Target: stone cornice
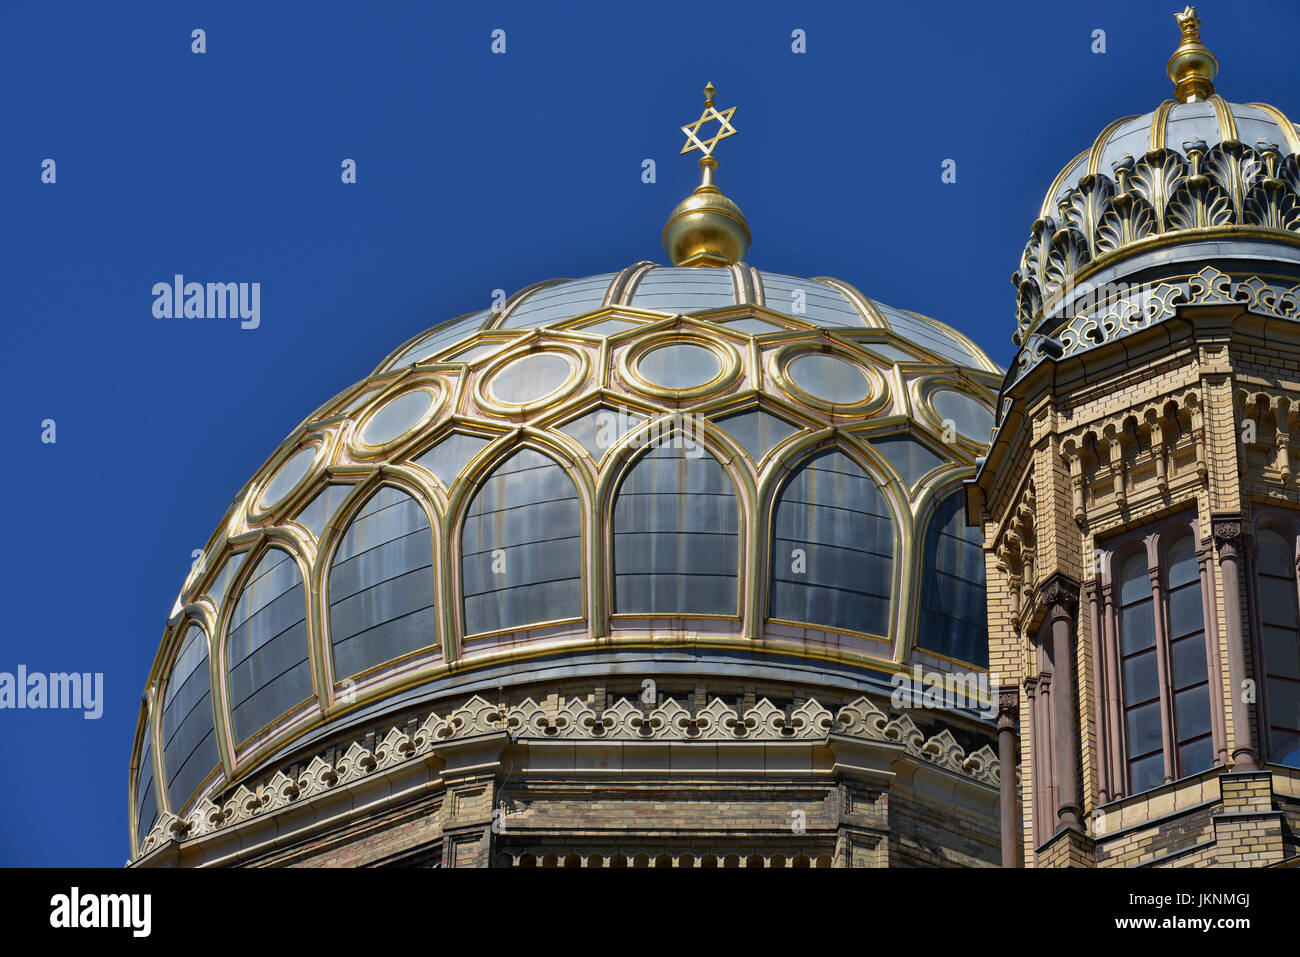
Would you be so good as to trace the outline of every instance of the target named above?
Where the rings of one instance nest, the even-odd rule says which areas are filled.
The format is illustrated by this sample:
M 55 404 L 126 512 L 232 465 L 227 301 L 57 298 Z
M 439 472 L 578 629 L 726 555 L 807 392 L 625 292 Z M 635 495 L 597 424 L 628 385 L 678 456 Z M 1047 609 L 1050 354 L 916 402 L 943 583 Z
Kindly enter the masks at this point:
M 909 774 L 941 772 L 966 780 L 971 788 L 997 790 L 1000 764 L 989 745 L 967 754 L 947 728 L 927 738 L 906 713 L 893 717 L 862 696 L 833 713 L 811 698 L 788 714 L 765 698 L 741 712 L 717 698 L 693 713 L 671 699 L 648 711 L 624 698 L 605 710 L 592 709 L 583 699 L 569 699 L 550 709 L 528 699 L 512 707 L 497 706 L 477 696 L 445 716 L 430 714 L 411 735 L 393 726 L 371 751 L 356 741 L 333 763 L 316 756 L 295 780 L 281 770 L 256 783 L 242 783 L 220 804 L 206 798 L 185 817 L 165 813 L 143 841 L 138 860 L 169 844 L 208 838 L 281 812 L 339 803 L 344 809 L 360 806 L 356 795 L 379 786 L 380 800 L 409 793 L 411 788 L 396 788 L 392 782 L 413 769 L 419 771 L 416 790 L 461 776 L 495 772 L 506 747 L 556 741 L 597 748 L 634 742 L 651 742 L 684 747 L 728 742 L 757 745 L 760 751 L 780 742 L 845 751 L 845 744 L 876 742 L 896 757 L 878 767 L 883 774 L 899 759 L 913 766 Z M 321 815 L 310 815 L 303 827 L 316 826 Z M 269 842 L 281 829 L 269 821 Z M 244 849 L 253 845 L 245 839 L 235 843 Z

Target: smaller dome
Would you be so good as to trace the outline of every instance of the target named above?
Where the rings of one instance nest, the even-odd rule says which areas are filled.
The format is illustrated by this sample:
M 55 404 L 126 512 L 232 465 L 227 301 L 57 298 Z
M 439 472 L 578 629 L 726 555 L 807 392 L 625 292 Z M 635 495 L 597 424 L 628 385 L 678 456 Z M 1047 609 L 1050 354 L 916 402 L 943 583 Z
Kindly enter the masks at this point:
M 1218 61 L 1201 45 L 1195 9 L 1176 15 L 1183 36 L 1167 67 L 1177 95 L 1146 114 L 1125 117 L 1110 124 L 1054 178 L 1044 197 L 1012 282 L 1016 290 L 1016 330 L 1012 339 L 1021 350 L 1010 372 L 1016 379 L 1047 354 L 1070 355 L 1144 326 L 1164 312 L 1146 301 L 1160 282 L 1185 281 L 1206 266 L 1222 262 L 1225 252 L 1244 269 L 1287 261 L 1300 268 L 1300 129 L 1281 109 L 1264 103 L 1232 104 L 1213 90 Z

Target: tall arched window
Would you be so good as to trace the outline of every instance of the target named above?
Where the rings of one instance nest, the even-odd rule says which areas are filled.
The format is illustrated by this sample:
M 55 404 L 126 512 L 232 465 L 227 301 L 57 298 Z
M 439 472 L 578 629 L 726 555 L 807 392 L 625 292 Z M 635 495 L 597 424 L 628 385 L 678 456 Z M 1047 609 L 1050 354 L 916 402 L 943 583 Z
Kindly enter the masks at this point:
M 888 635 L 895 540 L 891 512 L 878 485 L 856 462 L 838 450 L 826 451 L 802 464 L 786 483 L 777 500 L 773 533 L 772 574 L 769 614 L 774 618 L 878 635 Z
M 1123 560 L 1116 580 L 1121 693 L 1123 700 L 1123 722 L 1130 793 L 1138 793 L 1164 783 L 1168 775 L 1174 780 L 1208 769 L 1214 761 L 1211 690 L 1200 574 L 1192 532 L 1174 531 L 1160 540 L 1161 563 L 1154 588 L 1145 548 Z
M 582 613 L 582 519 L 575 483 L 556 461 L 531 448 L 523 448 L 496 468 L 475 494 L 466 514 L 461 542 L 463 602 L 466 635 L 518 628 L 535 623 L 580 617 Z
M 436 643 L 435 604 L 432 564 L 432 535 L 426 512 L 409 494 L 387 485 L 375 492 L 351 521 L 334 556 L 330 576 L 330 630 L 335 678 L 354 676 L 383 663 Z
M 1165 558 L 1165 581 L 1173 710 L 1178 776 L 1186 776 L 1206 769 L 1213 763 L 1214 751 L 1212 738 L 1211 705 L 1204 614 L 1199 571 L 1192 534 L 1186 532 L 1167 547 Z
M 1268 717 L 1268 755 L 1272 762 L 1300 768 L 1300 623 L 1297 616 L 1297 594 L 1294 538 L 1267 527 L 1259 532 L 1257 540 L 1259 549 L 1257 587 L 1264 671 L 1266 676 L 1265 699 Z
M 980 529 L 966 527 L 964 492 L 957 492 L 941 501 L 926 529 L 920 618 L 917 633 L 917 646 L 984 667 L 988 666 L 988 638 L 983 537 Z
M 207 643 L 203 630 L 191 624 L 168 679 L 161 719 L 164 770 L 167 778 L 167 790 L 170 806 L 178 814 L 204 779 L 219 763 L 211 706 Z
M 156 823 L 158 815 L 158 805 L 154 787 L 153 766 L 151 748 L 151 721 L 146 712 L 145 721 L 145 728 L 138 760 L 136 800 L 137 824 L 137 838 L 142 843 Z
M 615 613 L 676 615 L 681 614 L 738 615 L 739 514 L 732 483 L 719 462 L 693 441 L 675 446 L 676 435 L 664 437 L 637 462 L 622 481 L 614 506 L 614 609 Z
M 1124 720 L 1130 792 L 1135 793 L 1164 783 L 1163 721 L 1153 597 L 1145 551 L 1130 556 L 1124 563 L 1119 578 L 1120 655 L 1124 708 Z
M 236 740 L 243 742 L 313 695 L 307 638 L 306 605 L 302 578 L 295 560 L 282 549 L 272 548 L 264 554 L 241 593 L 232 612 L 227 649 L 227 666 L 232 717 Z

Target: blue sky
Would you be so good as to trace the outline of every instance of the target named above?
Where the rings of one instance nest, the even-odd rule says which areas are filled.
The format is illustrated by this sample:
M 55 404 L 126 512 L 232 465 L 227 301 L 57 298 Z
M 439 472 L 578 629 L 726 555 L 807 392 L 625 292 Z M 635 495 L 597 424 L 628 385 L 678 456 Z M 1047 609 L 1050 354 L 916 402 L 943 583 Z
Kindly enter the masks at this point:
M 1048 183 L 1114 117 L 1151 110 L 1173 92 L 1163 68 L 1177 41 L 1173 1 L 1133 3 L 704 4 L 28 2 L 0 6 L 4 309 L 0 385 L 8 459 L 1 478 L 8 514 L 0 596 L 0 670 L 103 672 L 105 713 L 0 711 L 0 863 L 119 865 L 127 858 L 127 766 L 141 690 L 179 584 L 235 493 L 307 412 L 367 373 L 399 343 L 440 320 L 488 306 L 492 290 L 616 270 L 641 258 L 664 262 L 659 233 L 669 212 L 699 179 L 677 127 L 698 117 L 705 81 L 716 84 L 720 108 L 736 104 L 739 135 L 719 144 L 719 185 L 743 207 L 755 235 L 748 262 L 779 273 L 840 276 L 882 301 L 935 316 L 968 333 L 1005 365 L 1013 326 L 1012 270 Z M 1220 59 L 1219 91 L 1233 102 L 1267 101 L 1300 116 L 1293 71 L 1300 5 L 1200 3 L 1203 39 Z M 151 287 L 179 272 L 194 280 L 261 282 L 261 324 L 154 318 Z M 357 184 L 340 183 L 343 159 L 357 160 Z M 506 55 L 489 52 L 494 28 L 506 30 Z M 192 29 L 206 30 L 207 53 L 191 53 Z M 807 53 L 791 53 L 793 29 L 807 31 Z M 42 420 L 56 420 L 57 443 L 41 443 Z M 644 158 L 657 161 L 657 183 L 640 181 Z M 1092 30 L 1106 30 L 1106 54 L 1091 53 Z M 957 183 L 939 181 L 946 158 L 957 160 Z M 44 159 L 56 160 L 56 183 L 40 182 Z

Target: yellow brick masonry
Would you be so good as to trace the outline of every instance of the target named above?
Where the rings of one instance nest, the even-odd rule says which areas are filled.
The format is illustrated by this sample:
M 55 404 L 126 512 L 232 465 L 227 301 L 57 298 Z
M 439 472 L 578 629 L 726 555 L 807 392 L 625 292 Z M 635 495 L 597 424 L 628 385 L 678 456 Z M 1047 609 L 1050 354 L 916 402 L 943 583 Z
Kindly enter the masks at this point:
M 1033 745 L 1023 684 L 1034 668 L 1023 626 L 1032 609 L 1015 621 L 1009 572 L 998 564 L 997 551 L 1029 479 L 1035 486 L 1035 563 L 1033 588 L 1057 571 L 1085 583 L 1096 576 L 1091 557 L 1098 543 L 1167 515 L 1195 509 L 1204 540 L 1208 540 L 1214 515 L 1242 515 L 1248 532 L 1252 503 L 1300 508 L 1300 487 L 1282 485 L 1275 469 L 1241 464 L 1239 415 L 1233 393 L 1255 385 L 1286 393 L 1300 407 L 1300 338 L 1280 344 L 1274 325 L 1264 348 L 1256 320 L 1235 309 L 1196 309 L 1193 323 L 1169 323 L 1159 334 L 1134 333 L 1119 347 L 1098 347 L 1092 360 L 1026 379 L 1025 394 L 1014 396 L 1013 415 L 1030 426 L 1010 438 L 1006 454 L 982 474 L 991 672 L 1021 689 L 1020 783 L 1022 838 L 1026 866 L 1064 866 L 1092 856 L 1100 867 L 1167 861 L 1170 866 L 1261 865 L 1282 859 L 1282 815 L 1269 803 L 1270 775 L 1239 785 L 1230 773 L 1214 817 L 1197 787 L 1197 811 L 1175 789 L 1156 800 L 1140 800 L 1120 813 L 1145 815 L 1119 833 L 1103 833 L 1090 852 L 1087 841 L 1047 842 L 1038 860 L 1032 845 Z M 1061 450 L 1064 439 L 1191 393 L 1198 404 L 1183 411 L 1202 432 L 1205 479 L 1198 474 L 1192 439 L 1182 435 L 1169 458 L 1168 491 L 1161 491 L 1145 461 L 1128 462 L 1125 509 L 1109 493 L 1114 481 L 1109 462 L 1099 463 L 1081 525 L 1076 522 L 1068 459 Z M 1080 596 L 1075 668 L 1079 698 L 1081 777 L 1085 817 L 1098 811 L 1097 717 L 1102 702 L 1092 661 L 1091 623 L 1086 593 Z M 1235 738 L 1230 700 L 1225 602 L 1240 605 L 1249 658 L 1249 618 L 1245 593 L 1224 596 L 1215 552 L 1211 564 L 1210 593 L 1219 639 L 1219 669 L 1229 745 Z M 1300 451 L 1295 451 L 1293 467 L 1300 477 Z

